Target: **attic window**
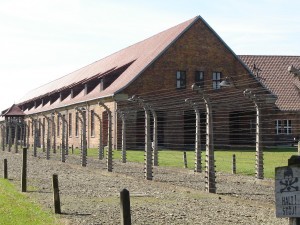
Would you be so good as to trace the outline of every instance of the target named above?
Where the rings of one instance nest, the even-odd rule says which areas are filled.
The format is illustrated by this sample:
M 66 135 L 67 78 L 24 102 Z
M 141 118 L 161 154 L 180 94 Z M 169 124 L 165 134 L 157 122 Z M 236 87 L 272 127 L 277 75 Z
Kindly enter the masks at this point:
M 103 78 L 100 78 L 99 81 L 100 91 L 103 91 Z
M 84 87 L 84 95 L 87 95 L 88 93 L 88 84 L 85 84 Z

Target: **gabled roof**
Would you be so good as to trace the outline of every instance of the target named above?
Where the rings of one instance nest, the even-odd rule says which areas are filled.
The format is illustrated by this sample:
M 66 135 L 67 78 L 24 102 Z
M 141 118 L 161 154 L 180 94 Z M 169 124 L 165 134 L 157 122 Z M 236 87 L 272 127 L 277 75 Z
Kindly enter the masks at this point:
M 46 98 L 53 94 L 69 89 L 77 85 L 81 85 L 92 79 L 100 78 L 110 73 L 118 71 L 120 72 L 119 76 L 107 87 L 101 91 L 97 86 L 94 90 L 83 96 L 79 95 L 71 99 L 67 98 L 62 101 L 57 101 L 51 104 L 47 104 L 37 108 L 31 108 L 25 112 L 28 114 L 32 114 L 67 106 L 82 102 L 108 97 L 112 97 L 117 94 L 118 94 L 128 86 L 163 54 L 167 51 L 167 49 L 198 21 L 201 21 L 213 34 L 245 68 L 253 78 L 255 78 L 249 69 L 211 27 L 206 22 L 202 17 L 198 16 L 180 24 L 155 35 L 149 38 L 128 47 L 71 73 L 31 91 L 22 98 L 18 104 L 23 105 L 28 102 L 32 106 L 32 102 L 36 100 L 39 102 L 42 98 Z M 263 84 L 258 81 L 259 85 Z
M 278 98 L 275 104 L 280 110 L 285 111 L 300 111 L 300 82 L 298 78 L 294 77 L 294 75 L 288 72 L 288 67 L 292 65 L 296 67 L 296 68 L 300 68 L 300 56 L 269 56 L 247 55 L 240 55 L 241 60 L 251 69 L 252 69 L 253 73 L 258 75 L 257 78 L 270 90 L 275 94 Z
M 13 104 L 6 112 L 3 112 L 1 116 L 24 116 L 26 115 L 17 105 Z
M 199 16 L 171 28 L 142 41 L 128 47 L 102 59 L 51 82 L 29 92 L 19 101 L 19 104 L 31 101 L 48 94 L 70 87 L 75 84 L 83 82 L 93 77 L 100 77 L 108 71 L 117 69 L 127 64 L 131 65 L 108 87 L 104 90 L 98 93 L 97 96 L 86 96 L 84 100 L 90 100 L 89 98 L 112 96 L 119 91 L 120 91 L 128 85 L 152 62 L 186 30 L 196 21 L 201 18 Z

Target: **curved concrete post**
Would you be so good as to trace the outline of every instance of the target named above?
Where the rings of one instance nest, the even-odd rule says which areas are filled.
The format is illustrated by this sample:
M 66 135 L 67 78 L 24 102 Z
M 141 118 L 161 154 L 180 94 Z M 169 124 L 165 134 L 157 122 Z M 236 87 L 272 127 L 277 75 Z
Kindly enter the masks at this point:
M 102 136 L 103 132 L 102 120 L 100 116 L 99 114 L 98 116 L 98 114 L 94 112 L 94 115 L 98 118 L 99 122 L 99 138 L 98 153 L 98 157 L 101 161 L 104 157 L 104 151 L 103 140 Z
M 66 158 L 67 144 L 66 145 L 67 141 L 66 139 L 68 139 L 66 132 L 67 129 L 66 128 L 68 122 L 67 121 L 64 117 L 60 112 L 57 112 L 58 115 L 62 122 L 62 140 L 61 147 L 62 145 L 61 150 L 61 161 L 64 162 L 65 162 Z
M 50 158 L 51 141 L 51 124 L 53 124 L 53 120 L 48 117 L 49 116 L 43 115 L 44 117 L 47 121 L 47 132 L 46 147 L 46 159 L 49 160 Z
M 195 103 L 189 99 L 185 99 L 185 102 L 189 104 L 194 109 L 196 118 L 195 127 L 195 165 L 194 172 L 202 172 L 201 157 L 201 141 L 200 124 L 200 112 L 196 104 L 197 103 Z
M 145 116 L 145 157 L 144 161 L 145 167 L 145 179 L 150 180 L 154 179 L 153 178 L 153 174 L 152 151 L 151 141 L 150 128 L 150 111 L 149 107 L 144 101 L 144 100 L 139 97 L 133 96 L 129 99 L 129 100 L 140 104 L 144 110 Z
M 244 96 L 249 98 L 254 103 L 256 111 L 256 178 L 259 179 L 264 179 L 264 171 L 263 152 L 261 136 L 261 124 L 260 117 L 261 112 L 260 107 L 260 103 L 259 103 L 261 99 L 260 99 L 255 95 L 257 94 L 252 93 L 252 91 L 248 89 L 247 88 L 244 92 Z
M 112 114 L 110 110 L 103 102 L 99 102 L 99 105 L 105 108 L 107 112 L 108 116 L 108 142 L 107 159 L 107 170 L 108 172 L 112 172 L 113 166 L 113 159 L 112 142 Z
M 82 136 L 82 143 L 81 160 L 81 165 L 82 167 L 86 167 L 87 163 L 87 145 L 86 128 L 86 109 L 82 107 L 81 108 L 77 107 L 75 109 L 81 114 L 82 120 L 82 130 L 81 128 L 82 133 L 81 138 Z
M 153 154 L 152 153 L 153 166 L 158 166 L 158 141 L 157 139 L 158 133 L 157 129 L 158 131 L 157 123 L 158 123 L 157 119 L 157 115 L 154 109 L 150 107 L 149 108 L 153 117 L 153 140 L 152 144 Z
M 216 193 L 215 168 L 214 150 L 213 135 L 213 129 L 212 112 L 210 102 L 208 97 L 203 96 L 204 101 L 206 106 L 206 178 L 207 176 L 206 190 L 210 193 Z
M 201 88 L 195 84 L 192 85 L 192 90 L 195 91 L 200 94 L 203 100 L 204 100 L 206 111 L 206 168 L 205 173 L 206 185 L 205 190 L 210 193 L 216 193 L 216 183 L 215 178 L 216 180 L 215 171 L 214 149 L 213 136 L 213 126 L 212 113 L 211 104 L 208 97 Z

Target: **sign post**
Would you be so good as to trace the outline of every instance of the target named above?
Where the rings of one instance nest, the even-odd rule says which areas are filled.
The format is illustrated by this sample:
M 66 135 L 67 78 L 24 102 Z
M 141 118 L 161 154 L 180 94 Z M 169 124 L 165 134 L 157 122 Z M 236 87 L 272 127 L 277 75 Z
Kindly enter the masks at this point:
M 276 213 L 276 217 L 284 217 L 289 218 L 289 224 L 300 225 L 300 156 L 292 156 L 288 161 L 288 166 L 280 167 L 275 168 L 275 191 Z

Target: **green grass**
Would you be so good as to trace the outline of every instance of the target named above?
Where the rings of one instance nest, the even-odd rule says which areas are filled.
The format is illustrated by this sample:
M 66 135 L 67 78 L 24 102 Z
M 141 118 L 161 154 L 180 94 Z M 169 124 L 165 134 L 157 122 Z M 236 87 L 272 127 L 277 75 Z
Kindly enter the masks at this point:
M 0 179 L 0 213 L 1 217 L 0 221 L 0 225 L 58 225 L 60 224 L 53 214 L 44 210 L 36 204 L 31 201 L 28 197 L 17 191 L 13 184 L 11 184 L 8 180 Z
M 246 175 L 255 176 L 255 164 L 256 158 L 254 149 L 249 150 L 215 150 L 216 171 L 223 172 L 232 173 L 232 155 L 235 154 L 236 156 L 237 169 L 237 174 L 242 174 Z M 275 174 L 275 167 L 286 166 L 287 164 L 287 160 L 293 155 L 297 155 L 297 149 L 290 147 L 283 147 L 281 148 L 273 148 L 264 150 L 264 176 L 267 178 L 274 178 Z M 183 168 L 183 151 L 167 150 L 159 150 L 159 166 L 176 167 Z M 143 163 L 144 161 L 144 150 L 127 150 L 127 161 Z M 193 170 L 194 166 L 194 151 L 187 151 L 187 156 L 188 168 Z M 88 157 L 98 158 L 98 149 L 92 148 L 88 150 Z M 121 150 L 114 150 L 113 155 L 113 159 L 121 159 Z M 205 152 L 202 152 L 202 165 L 204 171 L 205 161 Z M 74 149 L 74 155 L 80 155 L 80 149 Z M 71 154 L 71 149 L 68 153 Z
M 232 171 L 232 155 L 235 154 L 236 155 L 237 169 L 237 174 L 241 174 L 255 176 L 255 160 L 256 162 L 255 150 L 236 150 L 232 151 L 226 150 L 216 150 L 215 153 L 216 167 L 216 171 L 231 173 Z M 275 167 L 286 166 L 287 164 L 287 160 L 293 155 L 297 155 L 297 152 L 296 148 L 275 148 L 271 149 L 264 149 L 264 176 L 267 178 L 274 178 Z M 159 166 L 178 167 L 183 168 L 183 151 L 159 150 Z M 144 163 L 144 151 L 127 150 L 127 161 Z M 187 151 L 188 168 L 193 169 L 194 165 L 194 151 Z M 98 149 L 89 149 L 88 152 L 89 157 L 98 157 Z M 121 150 L 115 150 L 112 156 L 116 159 L 121 159 Z M 202 165 L 205 166 L 205 152 L 202 152 Z M 75 150 L 76 154 L 80 154 L 80 150 Z
M 232 168 L 232 155 L 234 154 L 236 155 L 237 169 L 237 173 L 242 174 L 255 176 L 255 164 L 256 158 L 254 149 L 251 151 L 216 151 L 216 165 L 217 171 L 231 172 Z M 287 166 L 287 162 L 289 158 L 293 155 L 297 155 L 297 151 L 291 148 L 287 149 L 268 149 L 264 151 L 264 176 L 267 178 L 274 178 L 275 174 L 275 167 Z

